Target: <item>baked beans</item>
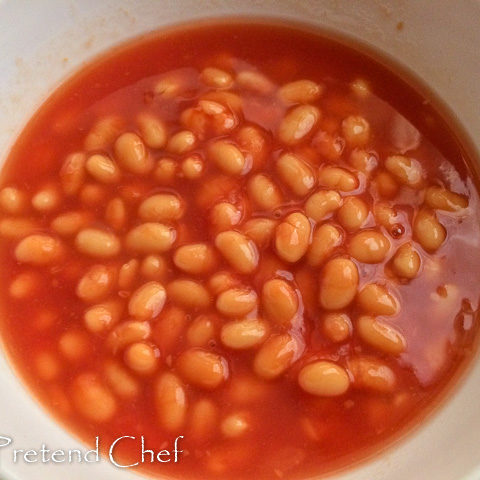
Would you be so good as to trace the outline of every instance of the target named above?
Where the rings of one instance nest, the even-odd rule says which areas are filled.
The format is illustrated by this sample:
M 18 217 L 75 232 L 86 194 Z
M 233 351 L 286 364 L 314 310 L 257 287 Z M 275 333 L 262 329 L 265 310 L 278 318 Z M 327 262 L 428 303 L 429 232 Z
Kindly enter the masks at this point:
M 150 35 L 81 71 L 43 106 L 11 150 L 0 183 L 0 333 L 16 371 L 30 382 L 31 389 L 81 440 L 119 438 L 127 433 L 144 438 L 147 462 L 139 466 L 147 476 L 223 480 L 322 477 L 383 446 L 426 412 L 475 346 L 480 278 L 478 192 L 464 152 L 427 101 L 368 57 L 305 30 L 235 21 Z M 179 462 L 149 461 L 149 448 L 163 456 L 170 440 L 178 437 Z M 137 443 L 124 441 L 115 454 L 125 464 L 138 462 Z

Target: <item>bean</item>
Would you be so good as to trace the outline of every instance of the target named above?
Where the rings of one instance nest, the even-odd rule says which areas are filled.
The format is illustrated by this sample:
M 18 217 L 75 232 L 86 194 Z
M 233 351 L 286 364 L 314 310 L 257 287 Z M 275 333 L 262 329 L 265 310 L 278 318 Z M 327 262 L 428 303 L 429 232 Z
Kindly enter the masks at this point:
M 147 283 L 146 283 L 137 289 L 130 298 L 128 306 L 129 314 L 136 319 L 141 320 L 150 320 L 158 316 L 163 309 L 166 299 L 166 292 L 164 286 L 158 282 L 152 281 Z
M 204 315 L 200 315 L 194 319 L 187 329 L 186 336 L 189 346 L 201 347 L 206 346 L 215 336 L 215 324 L 211 317 Z
M 178 279 L 170 282 L 167 287 L 168 298 L 173 302 L 187 309 L 203 309 L 208 307 L 211 303 L 212 299 L 207 289 L 200 283 L 193 280 L 183 279 Z
M 350 87 L 352 91 L 358 98 L 363 99 L 368 98 L 368 97 L 371 93 L 371 89 L 369 84 L 366 80 L 361 78 L 357 78 L 351 83 Z
M 313 171 L 308 164 L 295 155 L 290 153 L 285 153 L 280 156 L 276 164 L 276 171 L 282 182 L 297 196 L 302 197 L 307 195 L 315 185 L 316 181 Z
M 187 90 L 186 78 L 181 76 L 182 75 L 176 72 L 174 73 L 167 74 L 158 80 L 155 84 L 153 90 L 156 96 L 162 97 L 162 99 L 173 99 L 179 96 Z
M 365 145 L 369 142 L 370 138 L 370 126 L 367 120 L 360 116 L 350 116 L 343 120 L 342 125 L 342 132 L 343 136 L 349 145 L 353 147 L 360 147 Z
M 243 105 L 243 101 L 241 97 L 234 93 L 227 91 L 213 91 L 203 95 L 202 99 L 211 101 L 216 102 L 227 107 L 232 110 L 236 113 L 241 113 Z
M 27 198 L 25 193 L 15 187 L 6 187 L 0 190 L 0 208 L 4 213 L 13 215 L 17 215 L 23 213 L 27 207 Z
M 233 84 L 233 79 L 231 75 L 227 72 L 217 68 L 209 67 L 204 69 L 201 73 L 200 77 L 203 82 L 208 86 L 214 88 L 230 88 Z
M 288 112 L 280 124 L 278 132 L 278 137 L 280 141 L 288 145 L 294 145 L 302 141 L 312 133 L 321 117 L 321 113 L 319 109 L 310 105 L 301 105 L 294 108 Z
M 131 400 L 139 396 L 141 391 L 139 383 L 125 368 L 115 361 L 107 361 L 104 368 L 105 380 L 116 394 L 122 398 L 127 400 Z
M 352 237 L 348 246 L 348 251 L 351 256 L 361 262 L 370 264 L 379 263 L 383 261 L 388 253 L 390 248 L 390 241 L 380 232 L 373 230 L 363 230 Z
M 95 184 L 90 183 L 83 186 L 79 194 L 79 199 L 81 203 L 87 206 L 92 207 L 96 207 L 104 204 L 106 200 L 107 192 L 105 188 L 101 185 Z
M 203 111 L 206 115 L 213 116 L 222 114 L 226 112 L 227 108 L 223 105 L 217 102 L 210 100 L 199 100 L 198 105 L 199 109 Z
M 100 380 L 95 373 L 84 373 L 75 378 L 72 385 L 72 392 L 73 402 L 79 413 L 89 420 L 98 423 L 102 423 L 107 422 L 113 418 L 117 410 L 117 403 L 114 396 L 110 391 Z
M 182 173 L 185 178 L 189 180 L 196 180 L 202 177 L 205 169 L 204 163 L 199 155 L 194 154 L 188 157 L 182 161 L 181 168 Z
M 100 304 L 95 305 L 87 309 L 84 314 L 84 324 L 89 331 L 93 333 L 99 333 L 107 331 L 111 329 L 111 327 L 119 321 L 123 308 L 122 304 L 117 300 L 111 300 Z
M 215 245 L 227 262 L 238 272 L 244 274 L 250 274 L 257 268 L 259 255 L 256 247 L 253 241 L 249 239 L 242 233 L 231 230 L 219 233 L 215 239 Z
M 246 173 L 244 168 L 248 167 L 246 160 L 242 152 L 233 144 L 223 140 L 220 140 L 213 143 L 208 147 L 207 152 L 208 158 L 221 170 L 225 173 L 231 175 L 240 175 Z
M 306 392 L 310 394 L 325 397 L 333 397 L 343 395 L 348 389 L 350 385 L 350 381 L 347 372 L 341 367 L 330 361 L 317 361 L 303 367 L 300 371 L 298 377 L 298 382 L 301 388 Z
M 91 176 L 96 180 L 102 183 L 109 184 L 117 183 L 120 179 L 121 175 L 120 171 L 117 166 L 108 156 L 101 154 L 94 154 L 88 158 L 86 165 L 86 169 Z
M 300 346 L 293 336 L 287 333 L 283 334 L 273 335 L 261 346 L 254 359 L 254 372 L 260 377 L 267 380 L 272 380 L 282 375 L 290 366 L 294 362 L 301 352 Z
M 155 179 L 159 184 L 164 185 L 171 185 L 175 180 L 177 174 L 178 166 L 177 162 L 175 160 L 168 158 L 163 158 L 157 161 L 153 175 Z
M 274 84 L 264 75 L 255 71 L 251 71 L 245 70 L 238 73 L 236 78 L 236 82 L 240 88 L 254 92 L 263 95 L 267 95 L 271 93 L 275 88 Z
M 114 149 L 115 157 L 123 168 L 132 173 L 139 175 L 147 175 L 154 167 L 153 159 L 150 157 L 142 140 L 136 133 L 128 132 L 119 136 L 115 142 Z
M 162 149 L 167 144 L 167 130 L 166 126 L 159 118 L 152 114 L 145 112 L 137 116 L 137 123 L 139 127 L 140 133 L 144 141 L 149 148 Z
M 228 438 L 236 438 L 244 434 L 249 430 L 250 426 L 246 413 L 237 413 L 235 414 L 231 414 L 225 418 L 221 421 L 220 429 L 223 435 Z
M 116 230 L 122 230 L 125 226 L 127 222 L 127 212 L 126 208 L 125 203 L 120 197 L 116 197 L 109 201 L 106 207 L 105 212 L 105 220 L 108 225 L 112 228 Z
M 101 264 L 90 267 L 79 281 L 76 288 L 76 295 L 85 302 L 90 303 L 96 302 L 103 299 L 109 295 L 113 288 L 115 280 L 115 277 L 113 269 Z
M 229 374 L 227 361 L 219 355 L 200 348 L 190 348 L 180 354 L 176 362 L 176 368 L 183 379 L 190 384 L 206 390 L 212 390 L 218 388 L 221 384 L 225 382 Z
M 436 186 L 427 187 L 425 194 L 425 203 L 433 209 L 444 210 L 452 212 L 458 211 L 467 208 L 469 203 L 467 197 L 453 192 L 444 188 Z
M 257 304 L 257 296 L 254 290 L 236 287 L 223 291 L 218 297 L 216 301 L 216 308 L 223 315 L 231 317 L 241 317 L 246 315 L 256 308 Z
M 184 110 L 180 116 L 180 120 L 181 124 L 196 135 L 199 140 L 204 140 L 206 136 L 210 133 L 211 125 L 210 119 L 205 111 L 199 105 L 197 108 L 191 107 Z M 223 105 L 219 106 L 224 109 Z M 210 100 L 204 100 L 208 102 Z
M 132 370 L 141 375 L 150 375 L 155 372 L 158 367 L 159 359 L 159 351 L 150 345 L 144 342 L 138 342 L 130 345 L 126 350 L 124 354 L 125 364 Z
M 297 294 L 293 288 L 285 280 L 279 279 L 273 279 L 264 283 L 262 290 L 262 307 L 265 314 L 271 321 L 281 326 L 290 327 L 299 307 L 299 302 Z
M 15 249 L 15 257 L 19 262 L 32 265 L 43 266 L 49 265 L 60 262 L 64 256 L 65 252 L 63 245 L 60 240 L 45 234 L 32 234 L 19 242 Z
M 277 222 L 274 220 L 267 218 L 263 218 L 257 217 L 249 220 L 243 224 L 243 231 L 247 236 L 253 240 L 259 249 L 266 248 L 270 243 L 274 235 Z
M 199 207 L 206 210 L 219 203 L 220 200 L 229 198 L 235 192 L 239 192 L 238 184 L 232 177 L 223 175 L 217 175 L 199 184 L 197 193 L 195 197 L 196 203 Z
M 138 273 L 139 267 L 139 263 L 137 259 L 132 259 L 121 266 L 118 277 L 118 286 L 120 290 L 129 290 L 132 286 L 136 279 Z
M 121 246 L 119 240 L 115 234 L 102 230 L 91 228 L 87 228 L 82 230 L 76 235 L 75 242 L 75 246 L 79 252 L 91 257 L 98 258 L 111 258 L 118 255 L 120 252 Z
M 243 152 L 247 152 L 252 160 L 252 169 L 258 169 L 263 165 L 266 159 L 268 151 L 268 144 L 266 134 L 256 126 L 246 125 L 238 130 L 236 137 L 237 144 Z
M 285 103 L 298 103 L 307 104 L 316 101 L 322 94 L 324 90 L 322 86 L 312 81 L 306 79 L 302 79 L 285 84 L 279 89 L 278 94 L 279 98 Z
M 67 156 L 59 172 L 60 180 L 63 190 L 66 195 L 76 195 L 79 191 L 84 182 L 86 174 L 85 165 L 87 157 L 83 152 L 76 152 Z
M 184 212 L 184 206 L 182 200 L 177 195 L 164 193 L 151 196 L 142 202 L 138 210 L 139 217 L 144 221 L 155 222 L 161 222 L 179 220 L 182 216 Z
M 392 261 L 392 266 L 395 273 L 401 278 L 412 279 L 416 277 L 420 268 L 421 262 L 419 254 L 413 247 L 411 243 L 406 243 L 401 245 L 395 254 Z
M 129 180 L 118 189 L 120 195 L 123 200 L 130 205 L 138 203 L 144 197 L 149 194 L 151 187 L 147 184 L 147 180 L 129 176 Z
M 353 378 L 353 386 L 358 389 L 367 390 L 383 393 L 389 393 L 394 391 L 396 384 L 396 377 L 392 369 L 383 362 L 375 358 L 364 356 L 359 356 L 357 357 L 351 357 L 348 361 L 348 368 Z
M 151 334 L 151 327 L 148 321 L 141 322 L 139 321 L 125 321 L 118 325 L 108 336 L 106 342 L 107 347 L 114 355 L 129 345 L 148 339 Z
M 121 186 L 118 190 L 121 197 L 124 201 L 131 205 L 136 204 L 146 196 L 149 194 L 151 188 L 147 183 L 147 179 L 140 179 L 128 177 L 132 179 L 125 184 Z
M 84 332 L 76 331 L 67 331 L 59 339 L 58 347 L 61 354 L 68 360 L 72 362 L 78 362 L 84 359 L 89 353 L 89 338 Z
M 175 306 L 171 305 L 165 308 L 162 312 L 158 321 L 156 321 L 153 332 L 153 340 L 159 347 L 164 357 L 168 358 L 178 346 L 179 340 L 184 334 L 187 324 L 187 315 L 183 310 Z
M 354 174 L 347 170 L 339 167 L 328 166 L 319 169 L 318 176 L 318 180 L 319 184 L 327 188 L 347 192 L 355 190 L 359 187 L 359 182 L 357 178 Z
M 190 430 L 189 434 L 192 438 L 203 440 L 213 435 L 218 423 L 217 419 L 218 415 L 218 410 L 214 402 L 208 399 L 199 399 L 192 407 L 191 411 Z
M 312 238 L 312 242 L 307 252 L 307 256 L 306 256 L 308 264 L 313 267 L 319 267 L 325 262 L 342 243 L 342 234 L 338 228 L 330 224 L 326 223 L 317 227 L 314 232 Z
M 58 378 L 61 372 L 61 369 L 59 361 L 54 355 L 49 352 L 40 352 L 36 357 L 34 363 L 37 375 L 43 380 L 50 382 Z
M 351 231 L 357 230 L 363 226 L 366 221 L 369 214 L 369 210 L 368 207 L 364 201 L 357 197 L 352 196 L 344 199 L 343 205 L 338 209 L 337 218 L 339 222 L 346 230 Z
M 169 268 L 166 260 L 162 257 L 158 255 L 149 255 L 143 259 L 140 266 L 140 272 L 143 277 L 153 280 L 157 280 L 164 279 L 167 275 Z
M 218 295 L 228 289 L 232 288 L 236 286 L 240 283 L 238 279 L 234 277 L 231 273 L 223 271 L 217 273 L 210 278 L 208 282 L 208 286 L 211 291 L 214 295 Z
M 396 329 L 392 326 L 380 320 L 380 319 L 369 316 L 362 316 L 357 319 L 356 326 L 356 331 L 361 339 L 366 343 L 383 353 L 395 355 L 398 355 L 404 352 L 406 348 L 406 341 L 403 335 Z
M 350 319 L 347 314 L 341 313 L 327 313 L 323 318 L 322 326 L 322 330 L 329 340 L 336 343 L 340 343 L 346 341 L 350 337 L 352 330 L 352 325 Z
M 335 190 L 320 190 L 309 197 L 305 204 L 305 211 L 308 217 L 312 218 L 314 221 L 318 222 L 332 215 L 335 211 L 339 209 L 343 201 L 340 195 Z
M 247 185 L 247 190 L 249 197 L 256 206 L 261 210 L 271 211 L 278 207 L 283 201 L 283 196 L 277 185 L 268 177 L 262 174 L 257 174 L 250 179 Z
M 199 100 L 198 104 L 198 108 L 205 114 L 209 116 L 216 116 L 224 114 L 227 112 L 227 108 L 223 105 L 217 102 L 209 100 Z
M 423 177 L 424 173 L 420 163 L 415 159 L 400 155 L 394 155 L 388 157 L 385 161 L 385 168 L 394 176 L 396 180 L 403 184 L 413 188 L 422 188 L 424 181 Z
M 433 252 L 439 249 L 446 239 L 446 229 L 437 219 L 435 213 L 426 209 L 421 209 L 415 216 L 413 224 L 413 236 L 427 252 Z
M 173 256 L 174 264 L 183 271 L 190 274 L 205 274 L 213 270 L 217 263 L 217 257 L 212 247 L 205 243 L 197 243 L 180 246 L 175 252 Z
M 374 215 L 376 220 L 378 224 L 383 226 L 388 230 L 390 230 L 392 226 L 400 221 L 398 214 L 395 208 L 392 207 L 387 203 L 380 202 L 375 204 L 374 211 Z
M 294 212 L 289 215 L 276 227 L 275 236 L 275 246 L 277 254 L 284 260 L 291 263 L 296 262 L 304 256 L 308 248 L 310 240 L 311 226 L 307 217 L 300 212 Z
M 215 205 L 212 209 L 210 213 L 210 220 L 213 226 L 216 231 L 223 231 L 231 229 L 235 225 L 239 224 L 242 218 L 242 211 L 234 205 L 228 202 L 220 202 Z
M 12 281 L 9 287 L 9 295 L 13 298 L 17 300 L 26 300 L 33 295 L 38 292 L 40 286 L 42 282 L 40 277 L 34 272 L 22 272 L 15 277 Z
M 124 126 L 124 122 L 122 118 L 115 116 L 107 116 L 97 121 L 91 129 L 85 139 L 84 146 L 87 151 L 100 150 L 105 150 L 111 145 L 121 132 Z
M 224 346 L 236 350 L 242 350 L 254 348 L 261 344 L 267 337 L 269 330 L 268 324 L 263 320 L 255 318 L 248 318 L 250 319 L 236 320 L 225 323 L 222 327 L 220 337 Z
M 88 225 L 92 219 L 92 215 L 88 212 L 84 211 L 70 211 L 59 215 L 53 219 L 50 225 L 51 229 L 56 233 L 63 236 L 67 237 L 75 235 L 80 230 Z
M 398 302 L 392 294 L 384 286 L 374 283 L 366 285 L 358 294 L 357 301 L 360 308 L 371 315 L 377 316 L 378 315 L 395 315 L 399 309 Z
M 363 150 L 364 149 L 354 149 L 351 153 L 348 160 L 352 167 L 368 176 L 378 167 L 378 156 L 376 152 Z
M 323 270 L 320 280 L 319 291 L 319 302 L 321 307 L 330 310 L 337 310 L 347 307 L 353 300 L 357 292 L 359 277 L 358 270 L 356 266 L 350 259 L 338 257 L 328 261 Z
M 162 427 L 171 432 L 177 432 L 185 425 L 187 410 L 187 401 L 185 388 L 180 379 L 172 373 L 166 372 L 160 375 L 156 380 L 154 384 L 154 395 L 157 417 Z
M 214 117 L 217 116 L 221 116 L 222 120 L 219 121 L 225 121 L 227 117 L 223 115 L 230 111 L 226 106 L 218 102 L 212 100 L 200 99 L 198 102 L 197 112 L 199 110 L 208 116 Z M 231 118 L 233 121 L 233 114 Z
M 341 137 L 327 133 L 326 131 L 320 130 L 315 136 L 312 142 L 313 146 L 320 156 L 321 158 L 333 163 L 337 163 L 340 159 L 344 150 L 345 146 L 345 140 Z
M 197 142 L 197 138 L 193 132 L 187 130 L 183 130 L 174 134 L 169 140 L 167 144 L 166 150 L 171 153 L 181 155 L 191 151 L 195 148 Z
M 148 222 L 139 225 L 130 230 L 127 234 L 125 240 L 125 244 L 128 249 L 134 252 L 139 253 L 151 254 L 156 253 L 163 253 L 169 250 L 172 246 L 176 238 L 176 233 L 174 229 L 161 223 Z
M 32 198 L 32 205 L 35 210 L 41 213 L 48 213 L 58 209 L 61 201 L 61 196 L 57 189 L 54 185 L 48 185 L 43 188 L 36 193 Z
M 265 400 L 272 386 L 257 377 L 250 374 L 238 374 L 233 376 L 229 382 L 228 389 L 226 392 L 228 401 L 236 405 L 258 404 Z
M 393 175 L 385 171 L 380 171 L 376 176 L 373 181 L 373 185 L 374 184 L 380 196 L 385 198 L 390 199 L 396 196 L 398 192 L 399 187 Z

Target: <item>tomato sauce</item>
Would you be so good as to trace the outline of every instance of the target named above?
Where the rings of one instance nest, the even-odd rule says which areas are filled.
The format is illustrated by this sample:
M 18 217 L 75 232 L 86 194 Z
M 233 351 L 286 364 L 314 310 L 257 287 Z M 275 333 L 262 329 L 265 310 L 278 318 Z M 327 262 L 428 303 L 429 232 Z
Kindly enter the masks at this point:
M 50 209 L 29 204 L 20 214 L 0 213 L 0 325 L 5 350 L 22 379 L 51 414 L 85 442 L 92 445 L 98 435 L 105 446 L 124 435 L 145 437 L 146 448 L 158 451 L 181 434 L 183 454 L 178 463 L 143 463 L 137 468 L 174 478 L 283 479 L 305 478 L 343 468 L 376 453 L 426 416 L 465 363 L 472 358 L 476 339 L 480 277 L 478 196 L 472 162 L 430 98 L 425 98 L 396 73 L 355 48 L 306 30 L 273 24 L 231 22 L 207 24 L 155 33 L 105 54 L 72 77 L 42 105 L 12 148 L 2 173 L 2 187 L 15 186 L 30 200 L 39 190 L 51 188 L 62 199 Z M 343 243 L 329 256 L 352 259 L 358 270 L 358 292 L 371 282 L 386 286 L 398 305 L 395 314 L 384 322 L 397 328 L 406 344 L 397 355 L 364 340 L 369 334 L 359 334 L 359 318 L 366 313 L 356 300 L 332 312 L 347 315 L 350 326 L 345 338 L 337 342 L 325 332 L 325 316 L 330 312 L 317 301 L 325 265 L 311 265 L 305 258 L 289 263 L 279 253 L 274 239 L 252 247 L 259 255 L 252 273 L 238 272 L 218 244 L 219 220 L 212 211 L 214 205 L 224 201 L 238 209 L 241 220 L 228 230 L 243 232 L 245 222 L 259 217 L 272 220 L 278 240 L 278 224 L 294 212 L 305 212 L 305 202 L 315 191 L 332 187 L 315 183 L 306 196 L 296 195 L 276 166 L 285 152 L 300 156 L 318 183 L 318 171 L 333 165 L 353 173 L 358 182 L 351 192 L 340 191 L 341 202 L 354 195 L 368 207 L 361 229 L 379 231 L 388 241 L 388 254 L 378 262 L 360 261 L 352 255 L 351 246 L 358 229 L 346 230 L 334 212 L 323 221 L 310 220 L 309 246 L 317 227 L 326 221 L 342 232 Z M 242 350 L 227 347 L 221 333 L 229 317 L 218 311 L 218 289 L 212 287 L 213 273 L 231 271 L 238 283 L 253 290 L 261 303 L 265 281 L 276 277 L 290 284 L 298 301 L 294 325 L 287 328 L 268 321 L 268 335 L 290 335 L 296 340 L 292 361 L 280 375 L 266 379 L 255 368 L 261 346 Z M 123 132 L 139 132 L 138 115 L 147 112 L 167 125 L 168 137 L 190 128 L 196 135 L 196 145 L 186 153 L 167 146 L 146 149 L 155 166 L 163 159 L 173 159 L 176 180 L 169 184 L 155 169 L 143 175 L 124 170 L 120 180 L 104 183 L 86 173 L 80 194 L 66 195 L 58 178 L 63 164 L 71 152 L 86 152 L 85 138 L 101 118 L 119 117 L 119 130 L 107 146 L 87 151 L 118 160 L 115 139 Z M 205 243 L 214 257 L 214 269 L 196 276 L 178 268 L 170 250 L 161 253 L 126 247 L 128 232 L 139 224 L 138 207 L 148 196 L 161 193 L 175 194 L 186 208 L 181 217 L 170 222 L 176 233 L 172 251 L 183 245 Z M 29 265 L 17 251 L 23 233 L 6 234 L 1 222 L 16 216 L 35 223 L 27 232 L 52 235 L 52 221 L 61 214 L 73 211 L 87 212 L 87 227 L 111 231 L 119 238 L 119 251 L 103 259 L 78 248 L 78 237 L 53 233 L 62 243 L 61 262 Z M 166 299 L 148 322 L 152 332 L 139 340 L 152 367 L 143 373 L 129 367 L 124 347 L 108 348 L 113 329 L 132 318 L 128 298 L 149 280 L 165 285 Z M 321 111 L 314 133 L 288 146 L 277 136 L 283 120 L 296 105 L 279 101 L 279 86 L 307 78 L 322 90 L 312 104 Z M 431 207 L 447 238 L 433 251 L 425 248 L 414 225 L 425 204 L 427 186 L 437 186 L 456 193 L 469 206 L 448 211 Z M 133 259 L 143 266 L 128 288 L 114 288 L 99 301 L 86 302 L 78 297 L 78 283 L 87 270 L 100 263 L 118 280 L 121 267 Z M 312 394 L 299 387 L 299 377 L 305 366 L 321 360 L 341 367 L 348 389 L 332 396 Z M 412 188 L 394 177 L 398 189 L 393 196 L 382 196 L 375 184 L 378 172 L 385 172 L 386 159 L 396 155 L 414 158 L 421 164 L 424 186 Z M 159 419 L 159 377 L 169 371 L 180 379 L 186 400 L 179 429 L 167 430 Z M 187 350 L 201 348 L 225 362 L 218 386 L 209 389 L 190 380 L 191 372 L 178 361 Z M 349 159 L 356 146 L 348 144 L 344 119 L 359 115 L 369 123 L 370 136 L 364 148 L 376 161 L 372 172 L 358 172 Z M 223 140 L 239 145 L 247 161 L 240 175 L 231 175 L 217 166 L 208 153 L 213 141 Z M 256 207 L 248 191 L 248 180 L 259 171 L 278 184 L 282 203 L 272 211 Z M 242 98 L 241 112 L 208 93 L 216 89 L 204 83 L 200 74 L 207 67 L 219 69 L 239 80 L 227 89 Z M 183 113 L 203 99 L 214 101 L 208 108 L 229 107 L 222 124 L 196 132 Z M 363 388 L 351 358 L 375 359 L 395 382 L 387 388 Z M 94 332 L 85 323 L 85 310 L 113 298 L 120 306 L 121 316 L 109 330 Z M 421 266 L 415 278 L 405 280 L 392 272 L 393 254 L 407 241 L 419 252 Z M 86 415 L 79 403 L 90 381 L 91 374 L 105 391 L 105 418 Z M 189 305 L 171 282 L 187 278 L 197 282 L 207 300 Z M 129 373 L 123 385 L 130 393 L 122 396 L 106 379 L 105 366 L 114 364 Z M 251 126 L 260 131 L 263 142 L 256 153 L 239 140 L 239 129 Z M 117 456 L 125 464 L 139 462 L 139 443 L 131 441 L 118 445 Z M 237 76 L 243 71 L 255 71 L 268 79 L 264 91 L 252 89 Z M 125 218 L 118 227 L 108 222 L 106 208 L 114 198 L 125 206 Z M 379 223 L 376 209 L 382 202 L 398 211 L 390 229 Z M 157 87 L 163 79 L 181 79 L 183 90 L 170 96 Z M 207 331 L 200 341 L 189 327 L 203 314 L 209 322 L 197 322 Z M 207 434 L 196 434 L 194 425 L 213 418 Z M 328 159 L 331 138 L 340 142 L 340 153 Z M 200 173 L 181 162 L 193 155 Z M 247 318 L 265 317 L 261 305 Z M 223 131 L 230 114 L 237 123 Z M 156 255 L 149 267 L 143 264 L 148 254 Z

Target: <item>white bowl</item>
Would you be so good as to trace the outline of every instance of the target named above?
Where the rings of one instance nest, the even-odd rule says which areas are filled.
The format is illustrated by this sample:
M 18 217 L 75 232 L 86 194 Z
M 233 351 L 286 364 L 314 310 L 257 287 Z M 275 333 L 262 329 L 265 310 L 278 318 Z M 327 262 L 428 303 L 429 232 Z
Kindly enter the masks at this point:
M 208 17 L 239 15 L 281 18 L 303 22 L 345 35 L 375 49 L 424 82 L 433 94 L 441 98 L 475 148 L 480 151 L 480 56 L 478 52 L 480 45 L 480 1 L 462 0 L 453 3 L 449 0 L 417 0 L 413 2 L 394 0 L 363 0 L 357 3 L 346 0 L 245 0 L 241 1 L 160 0 L 0 0 L 0 163 L 4 160 L 19 131 L 34 111 L 55 87 L 87 61 L 109 47 L 137 35 L 166 25 Z M 480 476 L 480 450 L 477 437 L 480 430 L 478 399 L 480 395 L 480 363 L 474 361 L 460 382 L 454 386 L 448 398 L 429 418 L 392 448 L 353 469 L 334 474 L 336 480 L 419 480 L 425 478 L 439 480 L 478 480 Z M 38 450 L 43 442 L 51 449 L 85 448 L 54 421 L 30 395 L 4 357 L 0 355 L 0 435 L 13 437 L 13 448 Z M 12 446 L 0 448 L 0 478 L 10 480 L 75 480 L 94 478 L 122 480 L 141 478 L 129 471 L 117 469 L 107 462 L 87 464 L 51 464 L 12 462 Z M 403 29 L 396 28 L 403 21 Z

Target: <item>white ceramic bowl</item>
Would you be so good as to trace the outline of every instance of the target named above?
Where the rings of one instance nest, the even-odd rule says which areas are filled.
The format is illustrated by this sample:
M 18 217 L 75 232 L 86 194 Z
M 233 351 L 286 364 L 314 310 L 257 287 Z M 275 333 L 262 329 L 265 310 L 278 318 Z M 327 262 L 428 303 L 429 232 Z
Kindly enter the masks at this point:
M 241 1 L 159 0 L 0 0 L 0 164 L 28 118 L 55 87 L 87 61 L 109 47 L 137 35 L 166 25 L 208 17 L 243 15 L 300 21 L 345 35 L 377 50 L 425 83 L 435 95 L 439 96 L 456 119 L 475 148 L 480 151 L 480 55 L 479 0 L 414 0 L 363 0 L 357 3 L 346 0 L 245 0 Z M 477 402 L 480 395 L 480 363 L 475 360 L 445 403 L 414 431 L 392 448 L 352 470 L 334 474 L 336 480 L 418 480 L 422 479 L 449 480 L 478 480 L 480 476 L 480 450 L 477 438 L 480 425 Z M 39 449 L 43 442 L 50 448 L 85 448 L 57 424 L 36 402 L 17 378 L 4 357 L 0 355 L 0 435 L 13 437 L 13 447 Z M 121 470 L 108 463 L 47 465 L 12 461 L 12 447 L 0 448 L 0 478 L 11 480 L 81 480 L 89 478 L 116 480 L 140 478 L 129 471 Z M 403 29 L 397 29 L 398 22 L 403 22 Z

